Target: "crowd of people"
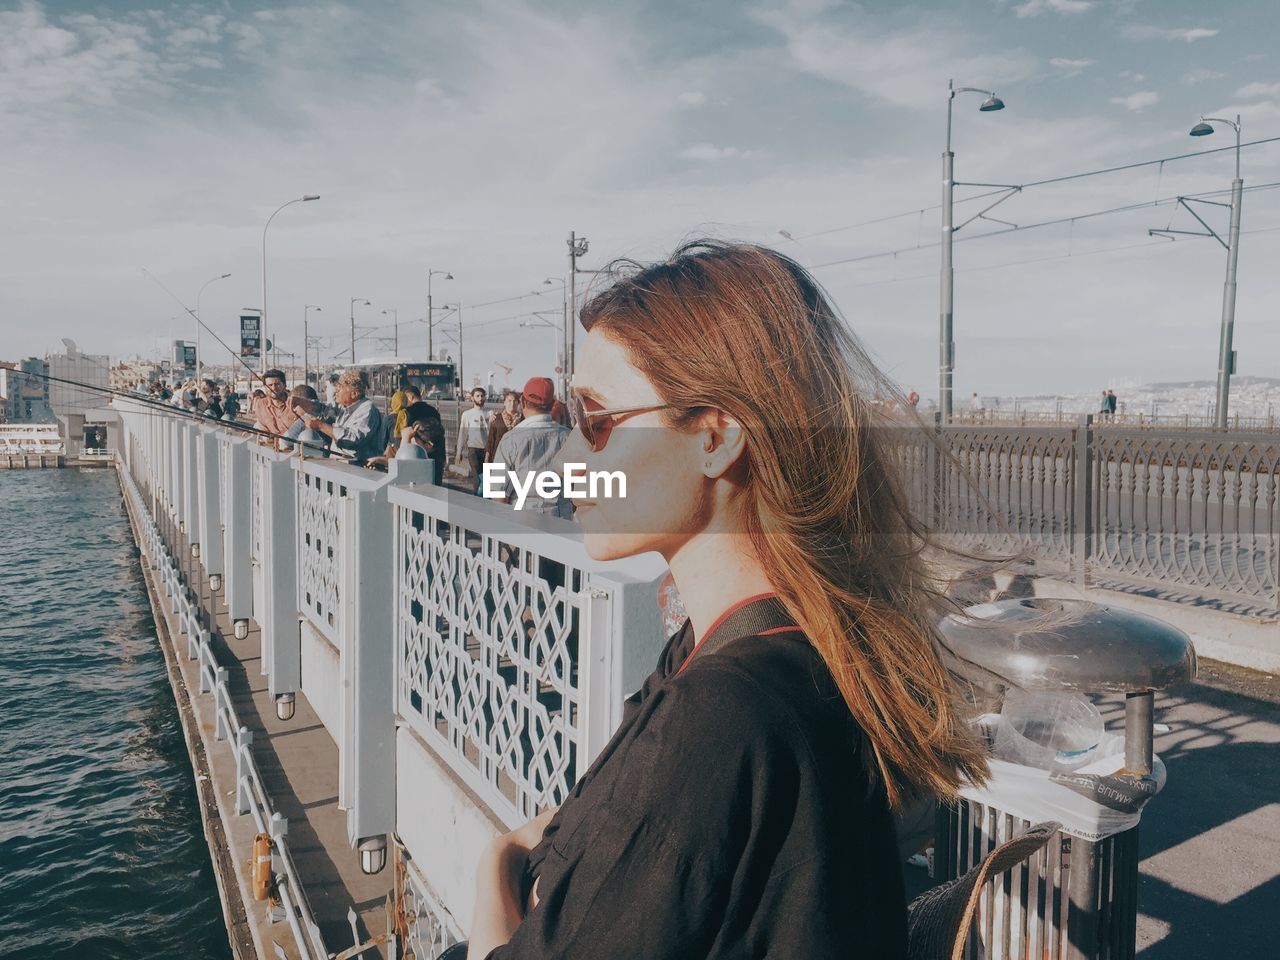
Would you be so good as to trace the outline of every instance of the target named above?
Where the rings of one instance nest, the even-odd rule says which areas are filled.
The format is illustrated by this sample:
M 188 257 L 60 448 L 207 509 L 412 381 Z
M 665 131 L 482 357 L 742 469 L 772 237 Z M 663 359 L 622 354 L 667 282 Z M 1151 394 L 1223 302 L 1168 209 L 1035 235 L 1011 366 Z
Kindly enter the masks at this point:
M 324 382 L 324 400 L 311 384 L 297 384 L 290 388 L 284 371 L 272 368 L 261 375 L 260 385 L 252 389 L 244 411 L 233 385 L 222 386 L 210 379 L 189 379 L 171 388 L 162 381 L 138 381 L 132 392 L 215 420 L 248 422 L 260 435 L 260 441 L 286 452 L 301 446 L 306 455 L 321 457 L 336 455 L 373 469 L 387 469 L 389 460 L 424 459 L 432 462 L 434 483 L 443 484 L 448 471 L 449 449 L 440 412 L 415 385 L 405 381 L 391 397 L 385 412 L 368 395 L 368 379 L 357 369 L 329 375 Z M 571 424 L 567 405 L 556 396 L 553 382 L 548 377 L 533 377 L 518 391 L 505 389 L 499 410 L 487 411 L 488 392 L 477 386 L 468 396 L 471 406 L 462 413 L 454 446 L 455 472 L 466 478 L 472 493 L 480 496 L 485 463 L 501 463 L 516 473 L 557 468 L 559 452 L 569 434 Z M 545 515 L 571 517 L 572 509 L 564 499 L 530 496 L 524 507 Z M 434 400 L 441 395 L 436 387 L 427 396 Z

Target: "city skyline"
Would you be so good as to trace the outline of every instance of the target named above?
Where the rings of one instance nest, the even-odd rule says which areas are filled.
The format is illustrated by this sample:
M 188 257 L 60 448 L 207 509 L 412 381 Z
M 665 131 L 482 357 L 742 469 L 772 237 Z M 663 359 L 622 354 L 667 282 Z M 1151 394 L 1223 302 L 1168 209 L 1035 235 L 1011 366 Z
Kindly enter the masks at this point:
M 812 268 L 855 330 L 902 387 L 937 396 L 939 173 L 948 81 L 996 90 L 1008 109 L 988 115 L 967 95 L 955 100 L 954 145 L 958 180 L 1016 184 L 1235 145 L 1230 128 L 1194 141 L 1186 133 L 1201 115 L 1242 117 L 1244 142 L 1280 137 L 1280 70 L 1270 52 L 1278 31 L 1262 3 L 1208 10 L 1186 3 L 1039 0 L 898 6 L 797 0 L 783 5 L 641 5 L 626 13 L 553 4 L 383 5 L 372 15 L 350 4 L 303 6 L 215 3 L 151 10 L 132 4 L 22 3 L 0 13 L 0 112 L 14 132 L 4 163 L 3 354 L 9 359 L 54 351 L 61 336 L 114 358 L 161 353 L 160 339 L 194 339 L 194 324 L 142 271 L 148 269 L 191 307 L 206 279 L 231 272 L 202 296 L 204 319 L 232 345 L 241 307 L 259 305 L 262 223 L 284 201 L 317 192 L 321 200 L 283 211 L 269 231 L 269 330 L 285 350 L 300 350 L 304 304 L 322 305 L 310 327 L 343 349 L 352 296 L 359 325 L 387 325 L 398 311 L 402 354 L 425 351 L 426 270 L 451 270 L 455 280 L 434 279 L 434 304 L 464 303 L 466 380 L 511 366 L 514 380 L 551 372 L 555 334 L 520 314 L 557 312 L 567 263 L 568 231 L 591 238 L 585 269 L 619 256 L 653 260 L 698 233 L 768 243 Z M 1230 151 L 1023 190 L 989 214 L 1014 224 L 1061 223 L 970 241 L 1003 225 L 976 221 L 956 235 L 956 395 L 1076 392 L 1137 372 L 1151 381 L 1211 380 L 1215 372 L 1224 257 L 1214 240 L 1148 237 L 1147 228 L 1199 229 L 1172 198 L 1228 190 L 1233 167 Z M 1235 343 L 1241 376 L 1280 374 L 1280 292 L 1267 267 L 1280 251 L 1280 193 L 1262 188 L 1280 179 L 1280 143 L 1243 150 L 1244 207 Z M 960 224 L 985 204 L 962 201 L 955 210 Z

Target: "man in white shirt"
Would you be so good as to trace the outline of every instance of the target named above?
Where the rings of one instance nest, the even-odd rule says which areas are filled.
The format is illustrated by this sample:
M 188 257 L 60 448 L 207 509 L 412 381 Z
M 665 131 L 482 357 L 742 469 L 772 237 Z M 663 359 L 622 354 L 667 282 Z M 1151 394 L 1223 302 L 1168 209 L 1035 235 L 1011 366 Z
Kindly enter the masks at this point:
M 471 392 L 472 407 L 462 413 L 458 429 L 456 459 L 461 461 L 465 455 L 471 467 L 474 484 L 473 493 L 478 495 L 488 431 L 488 419 L 484 410 L 486 392 L 483 388 L 475 387 Z

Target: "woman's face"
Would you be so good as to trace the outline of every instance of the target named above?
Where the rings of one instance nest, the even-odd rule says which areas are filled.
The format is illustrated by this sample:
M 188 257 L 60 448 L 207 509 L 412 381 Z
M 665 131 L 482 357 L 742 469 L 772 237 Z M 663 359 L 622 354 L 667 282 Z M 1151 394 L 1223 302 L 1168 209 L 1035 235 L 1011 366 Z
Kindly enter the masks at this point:
M 585 463 L 588 476 L 595 471 L 621 471 L 626 477 L 626 498 L 617 497 L 618 485 L 615 479 L 612 497 L 603 497 L 603 484 L 592 499 L 589 484 L 585 500 L 570 500 L 575 506 L 575 517 L 583 524 L 586 550 L 596 560 L 609 560 L 655 550 L 670 559 L 684 543 L 708 524 L 712 513 L 711 483 L 703 472 L 703 434 L 681 432 L 666 426 L 661 410 L 623 417 L 614 423 L 603 451 L 592 452 L 578 429 L 574 431 L 561 453 L 565 463 Z M 573 391 L 582 396 L 587 409 L 609 409 L 662 404 L 653 386 L 630 362 L 623 347 L 603 332 L 591 331 L 583 343 L 574 377 Z

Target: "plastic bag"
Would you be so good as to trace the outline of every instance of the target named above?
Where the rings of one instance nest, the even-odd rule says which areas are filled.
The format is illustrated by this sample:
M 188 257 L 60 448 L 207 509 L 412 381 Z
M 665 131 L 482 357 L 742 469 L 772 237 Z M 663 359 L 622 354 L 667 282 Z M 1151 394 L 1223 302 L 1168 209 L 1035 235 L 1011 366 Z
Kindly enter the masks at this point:
M 1074 769 L 1041 769 L 996 758 L 989 761 L 991 777 L 985 788 L 966 786 L 959 791 L 962 797 L 1033 823 L 1048 820 L 1060 821 L 1067 834 L 1094 842 L 1138 825 L 1144 805 L 1163 788 L 1167 776 L 1164 764 L 1158 756 L 1153 758 L 1152 774 L 1142 778 L 1117 775 L 1124 765 L 1124 741 L 1122 736 L 1103 735 L 1088 762 Z M 986 715 L 980 722 L 990 732 L 998 734 L 1001 715 Z

